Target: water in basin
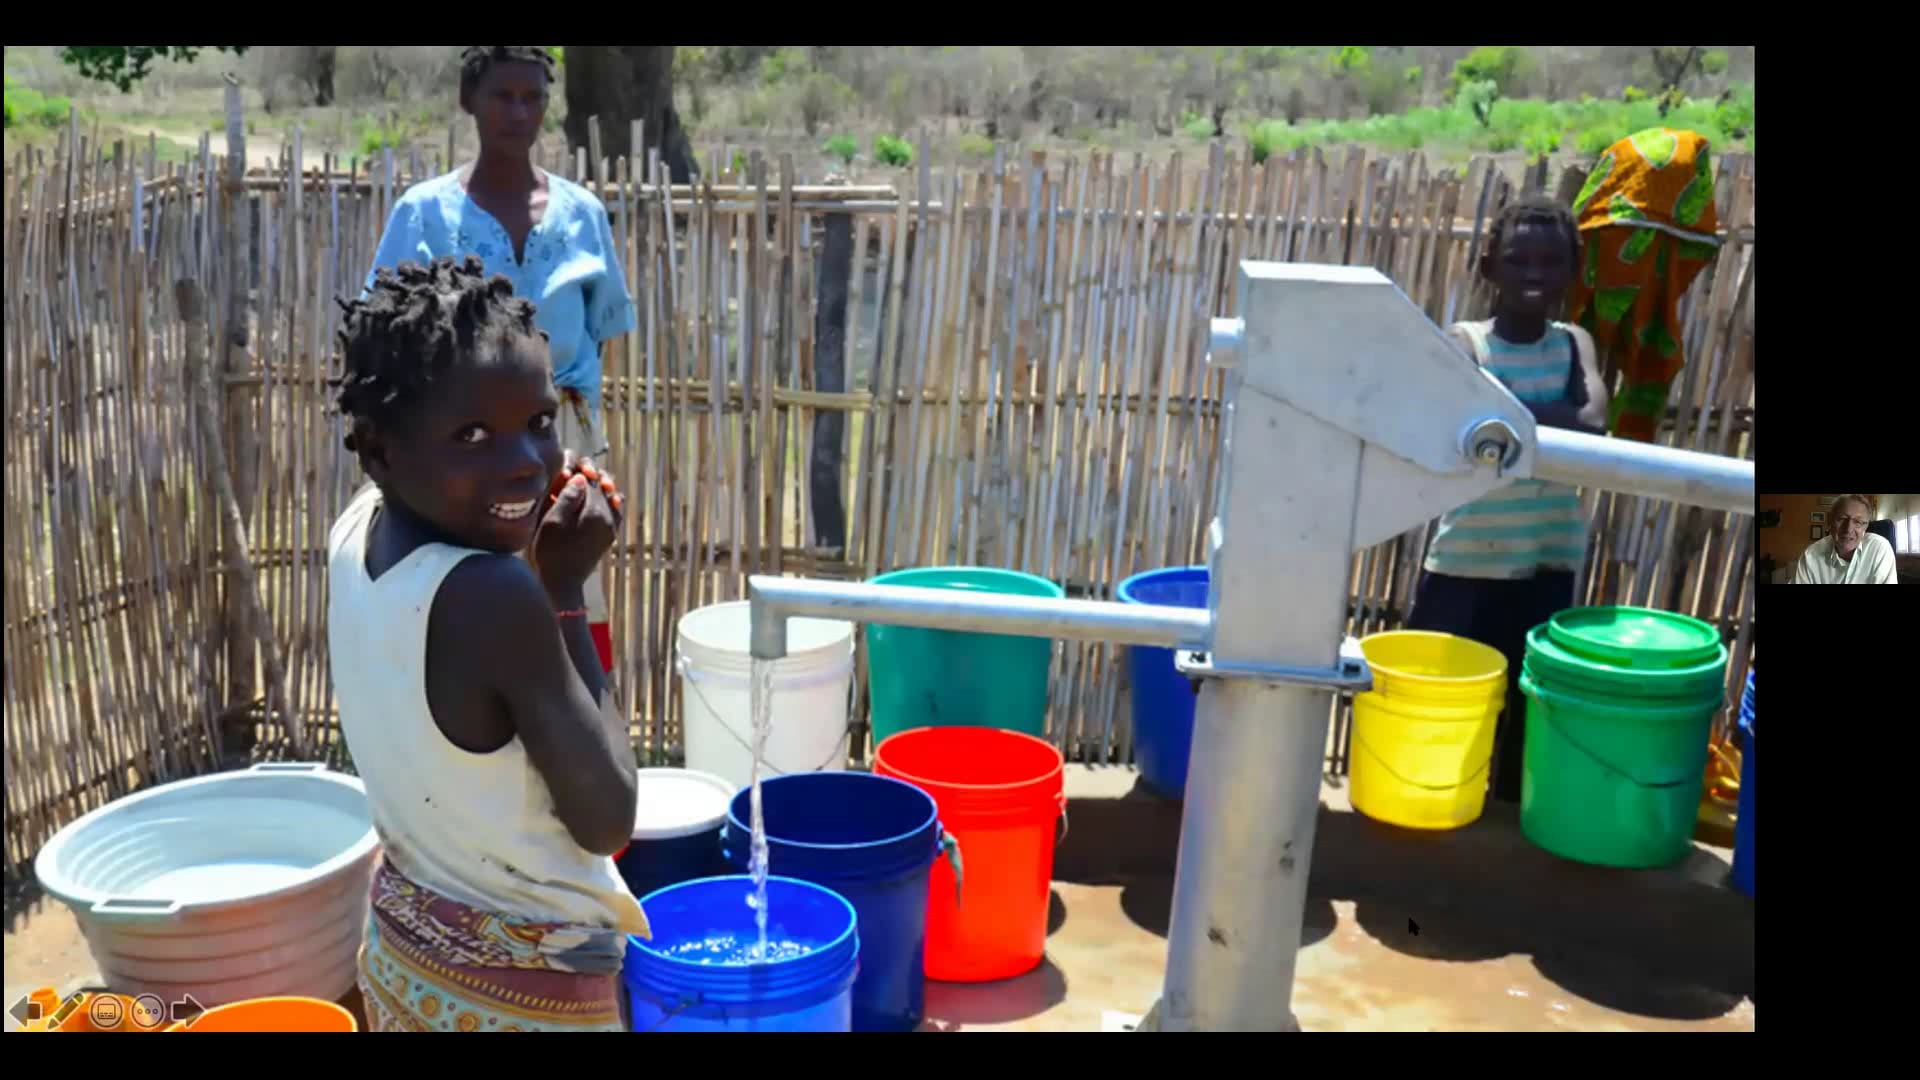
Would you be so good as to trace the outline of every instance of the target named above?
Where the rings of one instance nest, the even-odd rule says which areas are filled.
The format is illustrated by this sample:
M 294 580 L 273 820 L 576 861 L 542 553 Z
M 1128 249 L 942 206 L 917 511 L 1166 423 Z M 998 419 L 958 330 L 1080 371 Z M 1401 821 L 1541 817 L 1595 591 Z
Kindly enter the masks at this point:
M 211 862 L 166 870 L 143 883 L 129 894 L 136 899 L 175 900 L 185 903 L 206 903 L 234 897 L 253 895 L 290 886 L 303 878 L 311 867 L 307 862 L 279 861 L 253 859 Z

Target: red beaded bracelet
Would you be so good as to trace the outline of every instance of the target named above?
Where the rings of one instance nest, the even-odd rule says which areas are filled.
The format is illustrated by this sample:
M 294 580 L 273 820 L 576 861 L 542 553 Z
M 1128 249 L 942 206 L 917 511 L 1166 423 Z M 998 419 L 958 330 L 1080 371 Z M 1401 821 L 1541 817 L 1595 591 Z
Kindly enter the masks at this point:
M 587 617 L 590 612 L 585 608 L 574 609 L 556 610 L 556 618 L 580 617 L 583 618 Z

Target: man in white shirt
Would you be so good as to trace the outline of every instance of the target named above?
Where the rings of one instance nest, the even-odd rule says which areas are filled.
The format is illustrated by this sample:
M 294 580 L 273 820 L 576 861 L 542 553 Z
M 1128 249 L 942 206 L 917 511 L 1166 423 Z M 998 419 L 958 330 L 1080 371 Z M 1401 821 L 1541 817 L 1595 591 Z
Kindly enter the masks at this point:
M 1863 495 L 1841 495 L 1829 510 L 1829 535 L 1807 547 L 1792 576 L 1795 584 L 1897 584 L 1895 556 L 1892 546 L 1884 538 L 1866 531 L 1873 511 L 1871 501 Z

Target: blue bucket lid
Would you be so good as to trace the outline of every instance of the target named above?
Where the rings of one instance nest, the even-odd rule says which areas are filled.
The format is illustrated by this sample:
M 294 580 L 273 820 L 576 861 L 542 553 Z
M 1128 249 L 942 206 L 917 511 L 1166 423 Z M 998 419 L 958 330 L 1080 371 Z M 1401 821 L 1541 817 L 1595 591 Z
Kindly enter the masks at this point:
M 734 789 L 725 780 L 707 773 L 677 768 L 639 769 L 636 778 L 637 802 L 635 822 L 631 838 L 637 841 L 676 839 L 719 828 L 726 816 Z

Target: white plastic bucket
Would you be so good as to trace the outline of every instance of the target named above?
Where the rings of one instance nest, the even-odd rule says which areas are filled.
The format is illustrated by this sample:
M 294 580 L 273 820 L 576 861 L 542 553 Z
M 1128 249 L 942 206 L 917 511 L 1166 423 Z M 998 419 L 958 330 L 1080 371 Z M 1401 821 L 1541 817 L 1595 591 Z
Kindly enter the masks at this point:
M 750 604 L 739 601 L 706 606 L 687 613 L 678 623 L 678 669 L 684 708 L 686 768 L 715 775 L 740 788 L 752 782 Z M 847 758 L 848 712 L 853 669 L 854 623 L 836 620 L 793 618 L 788 621 L 788 656 L 773 663 L 770 728 L 762 777 L 845 768 Z

